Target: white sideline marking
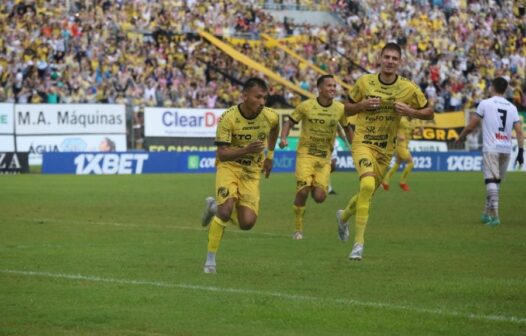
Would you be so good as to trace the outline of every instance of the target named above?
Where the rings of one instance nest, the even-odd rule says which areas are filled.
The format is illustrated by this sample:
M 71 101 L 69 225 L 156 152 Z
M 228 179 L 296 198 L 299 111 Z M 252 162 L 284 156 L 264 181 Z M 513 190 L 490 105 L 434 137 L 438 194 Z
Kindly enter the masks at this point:
M 249 289 L 229 288 L 184 284 L 170 283 L 154 281 L 124 279 L 104 278 L 104 277 L 57 273 L 13 270 L 7 269 L 1 269 L 0 273 L 4 273 L 31 276 L 37 276 L 73 280 L 99 282 L 132 285 L 141 285 L 165 288 L 176 288 L 225 293 L 246 294 L 262 296 L 274 297 L 287 300 L 298 301 L 313 301 L 379 308 L 394 310 L 400 310 L 418 313 L 424 313 L 432 315 L 437 315 L 470 319 L 513 323 L 526 324 L 526 318 L 522 317 L 495 315 L 485 315 L 469 313 L 462 313 L 445 309 L 436 309 L 418 308 L 407 306 L 387 303 L 360 301 L 352 299 L 341 299 L 327 298 L 303 295 L 298 295 Z
M 42 218 L 18 218 L 20 219 L 33 222 L 42 222 L 67 223 L 79 225 L 90 225 L 113 226 L 121 227 L 140 228 L 145 228 L 168 229 L 180 230 L 203 231 L 207 229 L 202 227 L 199 224 L 195 226 L 190 227 L 184 226 L 177 226 L 169 225 L 165 226 L 161 225 L 145 225 L 130 223 L 108 222 L 91 221 L 87 220 L 83 221 L 77 220 L 62 219 Z M 281 237 L 290 237 L 284 234 L 279 234 L 264 232 L 256 232 L 258 231 L 249 233 L 252 235 L 259 235 Z M 227 227 L 229 232 L 241 234 L 247 234 L 245 231 L 237 230 L 230 226 Z

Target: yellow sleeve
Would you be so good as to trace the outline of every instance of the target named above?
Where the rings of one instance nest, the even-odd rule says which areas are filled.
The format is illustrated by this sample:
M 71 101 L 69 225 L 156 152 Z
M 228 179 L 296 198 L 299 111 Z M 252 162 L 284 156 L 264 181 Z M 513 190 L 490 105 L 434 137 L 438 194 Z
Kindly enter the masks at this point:
M 230 121 L 229 114 L 228 115 L 225 111 L 221 117 L 221 118 L 218 123 L 216 133 L 216 137 L 215 141 L 216 145 L 223 144 L 230 144 L 232 141 L 232 129 Z
M 271 124 L 271 128 L 279 127 L 279 118 L 278 114 L 274 111 L 272 109 L 272 117 Z
M 300 103 L 292 113 L 290 116 L 290 118 L 293 122 L 297 124 L 298 123 L 303 119 L 304 113 L 304 108 L 305 104 L 304 103 Z
M 339 104 L 341 105 L 341 115 L 339 119 L 339 122 L 342 127 L 344 127 L 348 126 L 349 122 L 349 120 L 347 116 L 345 115 L 344 110 L 344 106 L 343 104 Z
M 352 88 L 349 94 L 352 101 L 356 103 L 356 102 L 360 102 L 364 98 L 363 93 L 364 92 L 363 87 L 364 77 L 362 77 L 364 76 L 360 77 Z
M 411 106 L 415 108 L 425 108 L 428 102 L 427 99 L 424 94 L 419 87 L 414 84 L 413 83 L 413 88 L 414 92 L 412 97 Z

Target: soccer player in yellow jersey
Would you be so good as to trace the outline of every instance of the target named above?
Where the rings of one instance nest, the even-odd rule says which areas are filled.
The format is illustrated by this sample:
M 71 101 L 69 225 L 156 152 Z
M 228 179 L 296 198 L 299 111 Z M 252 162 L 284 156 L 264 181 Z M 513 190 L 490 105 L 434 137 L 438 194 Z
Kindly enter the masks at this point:
M 301 130 L 296 159 L 296 194 L 293 207 L 295 218 L 295 232 L 292 238 L 298 240 L 303 239 L 303 218 L 309 192 L 316 203 L 322 203 L 326 198 L 328 190 L 331 167 L 331 158 L 337 130 L 339 124 L 347 130 L 346 136 L 351 139 L 351 133 L 344 111 L 344 105 L 340 102 L 334 100 L 336 93 L 336 81 L 332 75 L 323 75 L 317 79 L 317 86 L 319 93 L 317 98 L 309 99 L 299 104 L 283 127 L 279 145 L 281 149 L 288 145 L 287 137 L 291 128 L 301 121 Z
M 410 189 L 406 182 L 408 175 L 414 167 L 412 156 L 409 150 L 409 143 L 415 131 L 415 125 L 414 120 L 405 117 L 401 117 L 400 124 L 396 139 L 396 147 L 395 152 L 396 158 L 396 162 L 386 174 L 382 182 L 382 186 L 384 190 L 388 191 L 390 186 L 390 179 L 392 176 L 398 169 L 402 163 L 406 164 L 404 168 L 398 185 L 405 191 L 409 191 Z
M 380 55 L 380 73 L 362 75 L 354 85 L 349 95 L 349 102 L 345 104 L 345 111 L 348 116 L 356 115 L 355 128 L 352 144 L 352 155 L 359 178 L 359 191 L 350 201 L 345 209 L 337 211 L 338 233 L 339 239 L 346 242 L 349 238 L 349 231 L 348 220 L 352 215 L 356 215 L 354 244 L 349 256 L 350 260 L 361 260 L 363 255 L 365 229 L 368 221 L 370 202 L 375 191 L 380 184 L 390 163 L 396 142 L 396 137 L 401 117 L 406 116 L 419 119 L 433 119 L 433 111 L 426 98 L 418 86 L 411 81 L 396 74 L 401 62 L 401 48 L 395 43 L 387 43 L 382 49 Z
M 260 194 L 259 185 L 262 170 L 267 178 L 272 170 L 274 151 L 279 133 L 278 114 L 265 106 L 268 90 L 266 82 L 259 78 L 250 78 L 244 85 L 242 94 L 243 102 L 226 110 L 222 115 L 218 123 L 215 142 L 217 146 L 216 165 L 217 169 L 216 178 L 216 197 L 207 197 L 207 205 L 202 220 L 202 226 L 210 225 L 208 236 L 208 252 L 204 267 L 204 273 L 216 273 L 216 254 L 226 226 L 229 220 L 243 230 L 249 230 L 255 225 L 258 214 Z M 268 151 L 266 157 L 263 152 L 268 145 Z

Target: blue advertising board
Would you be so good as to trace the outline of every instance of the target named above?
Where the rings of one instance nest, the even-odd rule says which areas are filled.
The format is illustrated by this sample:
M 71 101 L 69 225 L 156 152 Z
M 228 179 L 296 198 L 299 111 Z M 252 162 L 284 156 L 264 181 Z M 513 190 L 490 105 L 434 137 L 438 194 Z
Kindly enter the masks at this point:
M 137 174 L 180 173 L 210 173 L 215 172 L 215 152 L 113 152 L 109 153 L 91 152 L 74 153 L 70 152 L 46 152 L 43 159 L 42 173 L 47 174 Z M 482 171 L 482 157 L 480 152 L 413 152 L 414 171 Z M 273 172 L 293 172 L 295 168 L 296 152 L 281 151 L 275 153 Z M 338 152 L 336 171 L 355 171 L 354 163 L 350 152 Z

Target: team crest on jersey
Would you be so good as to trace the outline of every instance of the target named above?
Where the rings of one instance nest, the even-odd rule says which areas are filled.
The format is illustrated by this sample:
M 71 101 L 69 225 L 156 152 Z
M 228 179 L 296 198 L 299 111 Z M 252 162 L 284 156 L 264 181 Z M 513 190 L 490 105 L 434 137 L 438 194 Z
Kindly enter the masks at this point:
M 259 132 L 257 136 L 258 140 L 261 140 L 262 141 L 266 139 L 266 134 L 263 132 Z
M 366 128 L 366 132 L 370 133 L 374 133 L 376 128 L 375 126 L 367 126 Z
M 372 164 L 371 163 L 368 159 L 360 159 L 359 162 L 359 166 L 362 167 L 371 167 Z
M 336 125 L 336 121 L 335 120 L 331 120 L 329 124 L 331 128 L 332 127 L 335 127 Z
M 229 191 L 228 188 L 224 187 L 219 187 L 218 190 L 217 194 L 222 197 L 224 198 L 228 196 L 229 195 Z

